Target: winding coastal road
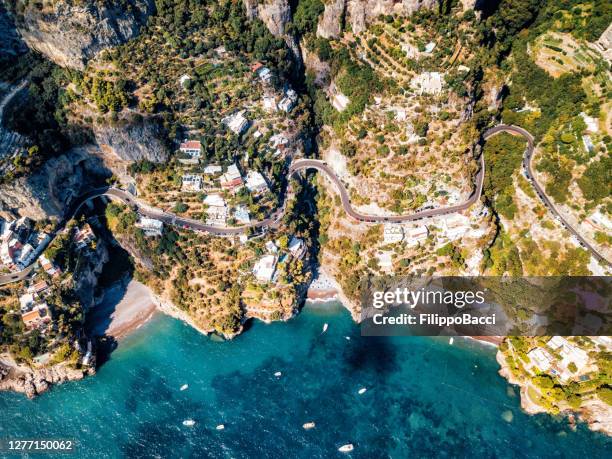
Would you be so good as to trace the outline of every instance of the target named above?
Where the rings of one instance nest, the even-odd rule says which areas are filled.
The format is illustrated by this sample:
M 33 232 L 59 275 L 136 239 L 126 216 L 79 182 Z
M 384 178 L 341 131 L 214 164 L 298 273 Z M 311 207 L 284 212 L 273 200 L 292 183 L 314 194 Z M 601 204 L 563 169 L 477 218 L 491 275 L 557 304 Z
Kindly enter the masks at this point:
M 105 196 L 122 201 L 144 216 L 160 220 L 166 224 L 222 236 L 241 234 L 250 228 L 267 228 L 277 226 L 285 212 L 285 204 L 266 219 L 237 227 L 224 227 L 209 225 L 197 220 L 179 216 L 147 205 L 128 192 L 114 187 L 104 187 L 89 191 L 80 197 L 67 214 L 67 216 L 54 233 L 58 233 L 69 219 L 77 213 L 84 204 L 95 198 Z M 343 210 L 355 220 L 367 223 L 406 222 L 463 211 L 469 208 L 481 197 L 484 183 L 485 169 L 484 153 L 479 158 L 480 168 L 475 177 L 475 188 L 467 200 L 462 203 L 451 206 L 420 211 L 405 215 L 381 216 L 361 214 L 352 207 L 348 191 L 338 176 L 324 161 L 312 159 L 298 159 L 290 165 L 288 173 L 291 176 L 303 170 L 314 169 L 324 173 L 336 187 L 340 195 Z M 560 223 L 600 262 L 610 265 L 609 261 L 571 226 L 556 208 L 534 176 L 531 163 L 535 145 L 533 136 L 526 130 L 517 126 L 507 125 L 499 125 L 485 131 L 483 137 L 485 141 L 499 133 L 504 132 L 521 136 L 528 142 L 522 164 L 527 177 L 535 189 L 540 199 Z M 22 271 L 0 276 L 0 285 L 22 280 L 30 275 L 34 264 Z

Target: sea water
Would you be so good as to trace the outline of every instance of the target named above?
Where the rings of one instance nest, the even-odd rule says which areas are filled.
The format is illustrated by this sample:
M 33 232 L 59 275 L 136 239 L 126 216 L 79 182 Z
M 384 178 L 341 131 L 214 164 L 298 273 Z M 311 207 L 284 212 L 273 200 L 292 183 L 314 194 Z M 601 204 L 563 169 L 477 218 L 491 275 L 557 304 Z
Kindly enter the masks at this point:
M 447 340 L 418 337 L 360 338 L 359 328 L 339 304 L 308 305 L 299 316 L 289 322 L 267 325 L 256 321 L 247 332 L 230 342 L 216 342 L 198 333 L 178 320 L 159 315 L 123 341 L 94 377 L 58 386 L 32 401 L 13 393 L 0 393 L 0 438 L 56 438 L 76 440 L 76 453 L 67 457 L 163 457 L 260 458 L 300 457 L 409 458 L 435 457 L 504 458 L 564 457 L 601 458 L 612 444 L 606 436 L 588 431 L 583 424 L 573 431 L 565 420 L 546 415 L 528 416 L 520 410 L 518 392 L 499 377 L 494 348 L 458 338 L 451 347 Z M 337 451 L 339 446 L 352 442 L 355 450 L 347 455 Z M 313 421 L 317 427 L 306 431 L 302 425 Z M 182 425 L 185 420 L 195 420 L 194 426 Z M 329 323 L 328 331 L 322 334 L 323 323 Z

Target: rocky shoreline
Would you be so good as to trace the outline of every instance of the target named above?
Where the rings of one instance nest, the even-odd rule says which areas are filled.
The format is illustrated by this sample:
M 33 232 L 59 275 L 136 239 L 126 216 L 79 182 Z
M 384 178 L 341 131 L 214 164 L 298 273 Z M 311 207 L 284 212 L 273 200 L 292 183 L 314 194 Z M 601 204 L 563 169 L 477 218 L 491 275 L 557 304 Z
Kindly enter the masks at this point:
M 561 412 L 560 415 L 567 418 L 571 426 L 575 428 L 575 415 L 577 415 L 580 421 L 584 422 L 590 430 L 603 433 L 608 436 L 612 436 L 612 418 L 610 415 L 610 407 L 606 405 L 603 401 L 593 398 L 582 405 L 579 410 L 575 411 L 568 409 Z M 499 374 L 508 381 L 508 383 L 519 387 L 521 408 L 529 415 L 542 414 L 552 415 L 543 407 L 533 401 L 529 396 L 527 383 L 515 377 L 510 370 L 501 351 L 497 351 L 496 359 L 500 366 Z
M 30 399 L 45 392 L 50 389 L 52 385 L 62 384 L 69 381 L 76 381 L 81 380 L 86 376 L 95 374 L 95 369 L 91 367 L 86 367 L 82 369 L 78 369 L 72 368 L 63 363 L 46 368 L 35 369 L 18 365 L 3 356 L 0 359 L 0 391 L 12 391 L 26 395 Z

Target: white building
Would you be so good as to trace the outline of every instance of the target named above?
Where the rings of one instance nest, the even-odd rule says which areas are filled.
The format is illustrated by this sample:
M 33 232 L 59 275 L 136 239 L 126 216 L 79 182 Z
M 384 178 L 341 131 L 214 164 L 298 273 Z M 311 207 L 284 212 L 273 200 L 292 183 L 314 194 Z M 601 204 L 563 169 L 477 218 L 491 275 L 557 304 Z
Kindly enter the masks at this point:
M 135 226 L 143 230 L 146 236 L 154 237 L 155 236 L 162 236 L 163 228 L 163 222 L 159 220 L 142 216 L 140 216 L 139 220 Z
M 191 78 L 189 75 L 183 74 L 179 79 L 179 84 L 183 87 L 184 87 L 186 82 L 192 79 Z
M 440 217 L 440 221 L 442 228 L 442 232 L 441 237 L 449 240 L 450 241 L 456 240 L 466 234 L 471 229 L 470 220 L 469 218 L 460 214 L 454 214 L 446 216 Z
M 596 118 L 588 116 L 585 112 L 581 112 L 580 115 L 583 119 L 587 127 L 587 130 L 593 133 L 595 133 L 599 132 L 599 122 Z
M 436 47 L 436 43 L 434 42 L 430 42 L 425 45 L 425 49 L 424 52 L 428 54 L 431 54 L 435 48 Z
M 261 259 L 257 261 L 253 269 L 253 273 L 256 279 L 261 282 L 270 282 L 273 280 L 276 268 L 277 263 L 277 259 L 276 255 L 271 254 L 269 255 L 264 255 Z
M 597 210 L 590 215 L 587 220 L 593 225 L 605 230 L 606 231 L 612 231 L 612 221 L 605 215 L 599 210 Z
M 589 135 L 583 135 L 582 137 L 582 141 L 585 149 L 587 152 L 591 152 L 593 151 L 595 147 Z
M 220 165 L 209 165 L 204 168 L 204 174 L 210 175 L 214 175 L 222 173 L 222 166 Z
M 559 376 L 561 380 L 567 380 L 573 377 L 576 373 L 580 373 L 588 363 L 589 359 L 587 352 L 569 342 L 566 338 L 559 336 L 553 336 L 546 345 L 557 352 L 558 352 L 562 359 L 558 365 L 560 372 Z M 569 368 L 570 363 L 573 363 L 576 367 L 576 372 L 572 372 Z
M 380 270 L 388 274 L 393 274 L 393 251 L 377 251 L 376 256 Z
M 244 115 L 245 111 L 243 110 L 235 113 L 223 119 L 223 123 L 233 132 L 237 135 L 241 134 L 247 129 L 249 124 L 249 120 Z
M 427 226 L 423 225 L 419 225 L 417 226 L 411 226 L 406 228 L 404 232 L 405 241 L 408 247 L 412 247 L 426 240 L 429 234 Z
M 385 224 L 383 228 L 383 240 L 385 244 L 399 243 L 403 240 L 404 236 L 404 232 L 402 226 L 395 224 Z
M 266 181 L 262 174 L 257 171 L 252 170 L 248 172 L 246 180 L 246 187 L 253 193 L 260 193 L 268 190 L 267 182 Z
M 207 224 L 222 226 L 226 224 L 227 219 L 229 215 L 229 210 L 227 206 L 226 202 L 222 196 L 218 194 L 211 194 L 206 196 L 204 200 L 204 204 L 208 206 L 206 212 L 208 216 L 207 220 Z
M 301 259 L 306 252 L 306 245 L 302 239 L 294 236 L 293 235 L 287 247 L 291 255 L 295 258 Z
M 551 368 L 553 359 L 551 355 L 545 349 L 538 347 L 527 353 L 527 355 L 531 361 L 538 370 L 542 372 L 545 372 Z
M 30 263 L 35 256 L 34 249 L 32 245 L 28 243 L 23 246 L 16 260 L 17 265 L 22 269 L 26 268 Z
M 203 201 L 205 205 L 209 206 L 224 207 L 226 206 L 226 202 L 224 198 L 219 194 L 214 193 L 216 194 L 210 194 L 205 197 Z
M 426 94 L 438 94 L 442 92 L 443 84 L 443 77 L 442 73 L 438 72 L 425 72 L 416 76 L 411 80 L 410 85 L 419 95 Z
M 250 222 L 250 216 L 248 210 L 243 206 L 237 206 L 234 213 L 234 217 L 238 223 L 243 224 L 249 224 Z
M 275 98 L 272 96 L 264 96 L 263 99 L 263 107 L 266 111 L 270 112 L 274 112 L 278 109 Z
M 25 294 L 20 296 L 19 300 L 20 304 L 20 310 L 22 314 L 32 309 L 32 307 L 34 303 L 34 298 L 32 293 L 27 293 Z
M 197 140 L 186 140 L 181 143 L 179 149 L 181 152 L 186 154 L 193 158 L 199 158 L 201 155 L 201 142 Z
M 278 108 L 286 112 L 290 112 L 295 105 L 297 101 L 297 93 L 292 89 L 287 89 L 283 98 L 279 103 Z
M 243 182 L 241 174 L 238 168 L 235 164 L 231 164 L 228 168 L 225 174 L 223 174 L 220 180 L 222 187 L 228 189 L 233 189 L 242 186 Z
M 188 174 L 182 176 L 182 191 L 192 192 L 196 192 L 202 190 L 202 176 L 194 174 Z
M 278 248 L 276 244 L 272 241 L 267 241 L 265 245 L 266 250 L 271 253 L 276 253 L 278 252 Z
M 260 79 L 265 83 L 269 83 L 272 77 L 272 73 L 271 70 L 266 67 L 263 67 L 259 72 L 258 74 Z

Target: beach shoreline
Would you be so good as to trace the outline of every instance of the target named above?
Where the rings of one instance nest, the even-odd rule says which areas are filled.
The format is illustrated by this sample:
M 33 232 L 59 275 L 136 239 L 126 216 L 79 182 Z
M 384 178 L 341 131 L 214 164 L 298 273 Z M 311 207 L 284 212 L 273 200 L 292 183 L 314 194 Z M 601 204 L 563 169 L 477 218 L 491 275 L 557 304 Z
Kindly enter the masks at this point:
M 123 282 L 114 284 L 106 290 L 102 299 L 90 312 L 87 319 L 87 334 L 93 337 L 102 336 L 111 336 L 118 340 L 122 339 L 138 329 L 158 313 L 158 309 L 151 291 L 147 286 L 131 278 L 127 285 Z

